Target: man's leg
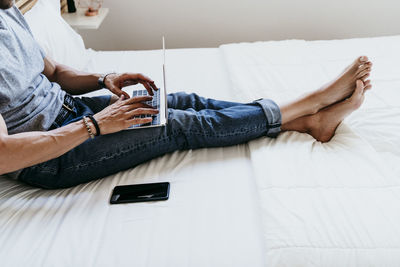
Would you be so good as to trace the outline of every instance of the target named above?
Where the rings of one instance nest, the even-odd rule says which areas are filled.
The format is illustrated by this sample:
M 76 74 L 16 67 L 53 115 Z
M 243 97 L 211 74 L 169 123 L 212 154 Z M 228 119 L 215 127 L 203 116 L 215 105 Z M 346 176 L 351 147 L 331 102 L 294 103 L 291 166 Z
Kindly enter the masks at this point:
M 202 97 L 194 93 L 188 94 L 184 92 L 179 92 L 177 93 L 172 93 L 167 96 L 168 106 L 169 108 L 182 110 L 191 109 L 198 111 L 205 109 L 210 109 L 217 110 L 231 107 L 241 105 L 243 105 L 243 103 L 232 102 L 226 101 L 217 100 L 209 98 Z
M 232 106 L 221 109 L 202 109 L 198 111 L 191 108 L 185 110 L 169 109 L 169 122 L 167 126 L 148 129 L 122 131 L 118 133 L 99 137 L 94 140 L 90 140 L 58 158 L 26 169 L 20 174 L 20 179 L 32 184 L 48 188 L 54 188 L 67 187 L 97 179 L 137 165 L 158 156 L 178 150 L 206 147 L 227 146 L 246 142 L 264 135 L 274 136 L 279 132 L 281 123 L 284 123 L 284 130 L 306 131 L 321 141 L 330 139 L 340 121 L 357 107 L 356 102 L 361 104 L 359 90 L 353 94 L 357 78 L 363 80 L 368 77 L 371 65 L 366 58 L 360 57 L 337 79 L 319 90 L 301 99 L 281 107 L 281 112 L 276 104 L 269 100 L 259 100 L 258 103 L 244 104 L 236 103 Z M 318 121 L 324 116 L 330 119 L 323 125 L 318 125 Z M 317 133 L 322 127 L 332 129 L 326 134 Z M 308 128 L 309 118 L 318 119 Z M 320 109 L 320 114 L 303 119 L 301 117 L 317 113 Z M 329 108 L 325 107 L 342 100 L 344 101 Z M 194 106 L 199 109 L 208 105 Z M 348 100 L 344 100 L 351 94 L 354 95 Z M 370 87 L 368 80 L 365 87 Z M 177 103 L 177 107 L 185 108 Z M 344 105 L 347 101 L 350 105 Z
M 352 95 L 354 91 L 357 79 L 359 79 L 366 82 L 366 86 L 369 86 L 370 81 L 366 81 L 370 74 L 372 66 L 372 64 L 366 56 L 359 57 L 342 72 L 337 78 L 323 86 L 317 90 L 298 99 L 285 104 L 281 104 L 280 108 L 282 116 L 282 124 L 287 123 L 303 116 L 315 114 L 320 110 L 328 106 L 341 101 Z M 212 109 L 217 110 L 243 104 L 239 103 L 203 98 L 195 94 L 188 94 L 180 92 L 179 93 L 169 94 L 167 98 L 168 103 L 168 107 L 181 110 L 192 109 L 199 111 L 205 109 Z
M 122 131 L 114 134 L 99 136 L 93 140 L 89 140 L 56 159 L 24 169 L 19 179 L 30 184 L 46 188 L 59 188 L 70 187 L 82 183 L 101 178 L 132 167 L 159 156 L 178 150 L 194 149 L 206 147 L 213 147 L 228 146 L 243 143 L 262 136 L 274 136 L 279 132 L 280 120 L 279 106 L 268 100 L 262 100 L 256 103 L 242 104 L 219 110 L 206 109 L 198 111 L 191 109 L 183 110 L 169 109 L 169 117 L 167 126 L 152 128 Z
M 341 101 L 352 95 L 354 91 L 357 80 L 365 81 L 365 86 L 370 88 L 370 80 L 366 81 L 371 71 L 372 65 L 366 56 L 359 57 L 351 64 L 335 79 L 317 90 L 294 101 L 280 105 L 280 108 L 282 116 L 282 125 L 307 115 L 315 114 L 320 110 L 328 106 Z M 240 103 L 222 101 L 200 97 L 195 94 L 176 93 L 168 96 L 168 104 L 171 108 L 186 110 L 184 109 L 192 108 L 198 111 L 204 109 L 218 109 L 241 105 Z

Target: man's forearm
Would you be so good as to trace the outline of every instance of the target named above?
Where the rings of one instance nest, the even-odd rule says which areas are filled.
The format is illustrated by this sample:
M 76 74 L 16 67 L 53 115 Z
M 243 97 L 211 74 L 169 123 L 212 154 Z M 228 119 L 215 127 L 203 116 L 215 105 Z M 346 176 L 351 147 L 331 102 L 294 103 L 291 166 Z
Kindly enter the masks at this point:
M 14 171 L 40 163 L 53 159 L 58 157 L 87 140 L 89 136 L 88 132 L 82 120 L 54 130 L 46 132 L 30 132 L 15 134 L 14 135 L 0 134 L 0 174 L 8 173 Z M 93 124 L 91 126 L 94 132 Z
M 98 84 L 98 80 L 101 74 L 92 74 L 79 71 L 73 69 L 62 64 L 58 64 L 51 80 L 59 84 L 63 90 L 67 92 L 72 95 L 76 95 L 83 94 L 94 91 L 100 89 L 100 87 Z

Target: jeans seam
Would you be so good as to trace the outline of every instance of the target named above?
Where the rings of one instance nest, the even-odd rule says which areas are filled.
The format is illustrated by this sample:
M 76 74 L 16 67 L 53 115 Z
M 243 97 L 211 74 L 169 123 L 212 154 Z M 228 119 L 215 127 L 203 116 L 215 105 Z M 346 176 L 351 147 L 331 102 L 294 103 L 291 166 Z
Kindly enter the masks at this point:
M 104 156 L 94 160 L 86 162 L 83 164 L 81 163 L 76 165 L 70 166 L 64 169 L 65 171 L 74 170 L 89 166 L 100 162 L 131 153 L 137 150 L 138 145 L 134 146 L 130 146 L 126 147 L 120 149 L 120 151 L 109 156 Z M 173 138 L 182 134 L 186 135 L 187 134 L 204 135 L 204 132 L 181 131 L 175 131 L 169 136 L 158 139 L 153 139 L 150 141 L 139 145 L 139 146 L 143 145 L 144 146 L 154 143 L 161 143 L 169 139 Z M 220 138 L 230 136 L 240 135 L 241 134 L 250 132 L 254 132 L 266 127 L 262 125 L 258 125 L 260 126 L 252 127 L 250 131 L 248 130 L 235 132 L 231 132 L 227 134 L 221 135 L 215 135 L 209 134 L 204 136 L 212 136 L 216 138 Z
M 183 133 L 187 133 L 191 134 L 200 135 L 210 136 L 219 138 L 221 137 L 234 136 L 246 133 L 257 131 L 266 127 L 263 125 L 257 125 L 259 126 L 252 127 L 252 128 L 241 131 L 238 131 L 228 132 L 225 134 L 207 134 L 205 135 L 204 132 L 186 131 L 180 131 Z
M 79 169 L 83 167 L 86 167 L 91 165 L 96 164 L 105 160 L 108 160 L 117 157 L 134 152 L 135 151 L 137 147 L 142 145 L 145 146 L 157 142 L 155 143 L 160 143 L 165 141 L 171 137 L 164 137 L 160 139 L 152 139 L 152 140 L 145 143 L 134 146 L 128 146 L 120 149 L 119 152 L 113 154 L 109 156 L 103 156 L 95 160 L 89 161 L 71 166 L 68 167 L 64 169 L 66 171 Z

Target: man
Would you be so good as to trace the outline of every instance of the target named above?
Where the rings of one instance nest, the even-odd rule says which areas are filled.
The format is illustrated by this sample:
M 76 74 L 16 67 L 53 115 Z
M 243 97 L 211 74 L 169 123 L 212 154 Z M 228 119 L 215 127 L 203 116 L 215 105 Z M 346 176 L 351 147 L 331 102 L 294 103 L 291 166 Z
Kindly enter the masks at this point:
M 235 145 L 263 136 L 275 137 L 281 131 L 297 131 L 307 133 L 322 142 L 330 141 L 342 119 L 362 105 L 365 90 L 372 88 L 368 78 L 372 65 L 365 56 L 357 58 L 337 79 L 306 96 L 280 107 L 271 100 L 262 99 L 246 104 L 206 99 L 193 94 L 178 93 L 168 95 L 168 126 L 128 131 L 121 131 L 132 125 L 151 122 L 151 118 L 140 118 L 140 115 L 156 114 L 157 110 L 145 104 L 152 97 L 139 97 L 131 98 L 121 89 L 125 86 L 140 83 L 152 94 L 157 88 L 153 81 L 144 75 L 129 73 L 104 75 L 83 73 L 57 63 L 46 57 L 34 39 L 25 20 L 11 0 L 0 0 L 0 174 L 9 174 L 28 184 L 45 188 L 63 188 L 94 180 L 140 164 L 158 156 L 178 150 Z M 105 86 L 115 95 L 89 98 L 75 98 L 71 96 L 97 90 Z

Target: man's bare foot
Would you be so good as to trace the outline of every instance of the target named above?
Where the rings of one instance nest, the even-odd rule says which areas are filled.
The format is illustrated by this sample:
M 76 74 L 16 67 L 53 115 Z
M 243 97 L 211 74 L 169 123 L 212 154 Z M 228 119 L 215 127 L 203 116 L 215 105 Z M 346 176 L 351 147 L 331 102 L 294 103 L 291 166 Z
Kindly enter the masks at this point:
M 366 80 L 370 75 L 372 64 L 366 56 L 361 56 L 354 61 L 350 66 L 348 66 L 340 76 L 331 82 L 312 93 L 306 95 L 297 100 L 290 102 L 286 104 L 280 105 L 283 125 L 287 124 L 292 125 L 291 122 L 308 115 L 312 115 L 325 108 L 346 99 L 352 95 L 356 87 L 356 81 L 360 80 L 365 83 L 365 87 L 371 87 L 369 80 Z
M 360 107 L 364 100 L 364 92 L 372 87 L 370 84 L 365 85 L 361 80 L 356 80 L 356 88 L 353 93 L 350 97 L 340 102 L 326 108 L 313 115 L 309 116 L 308 127 L 307 132 L 317 140 L 321 142 L 328 142 L 333 137 L 338 126 L 343 120 L 346 117 L 356 110 Z
M 331 82 L 323 86 L 313 94 L 319 104 L 319 110 L 325 107 L 343 100 L 351 96 L 353 93 L 356 86 L 356 81 L 360 79 L 360 80 L 365 81 L 369 77 L 371 70 L 372 64 L 366 56 L 361 56 L 356 59 L 351 65 L 346 68 L 340 76 Z
M 356 80 L 356 88 L 351 97 L 323 109 L 316 113 L 316 114 L 304 116 L 289 122 L 282 125 L 281 130 L 284 131 L 296 131 L 309 134 L 319 141 L 324 142 L 328 142 L 333 137 L 337 127 L 343 120 L 347 116 L 360 107 L 364 99 L 364 92 L 372 87 L 369 80 L 364 83 L 360 80 Z

